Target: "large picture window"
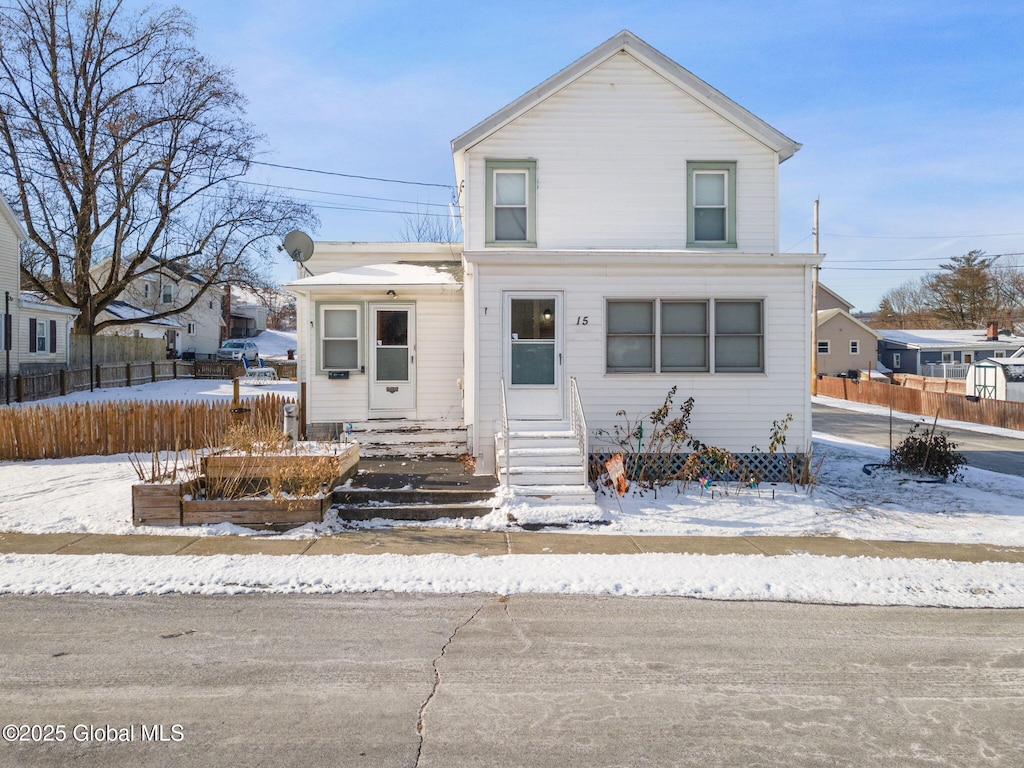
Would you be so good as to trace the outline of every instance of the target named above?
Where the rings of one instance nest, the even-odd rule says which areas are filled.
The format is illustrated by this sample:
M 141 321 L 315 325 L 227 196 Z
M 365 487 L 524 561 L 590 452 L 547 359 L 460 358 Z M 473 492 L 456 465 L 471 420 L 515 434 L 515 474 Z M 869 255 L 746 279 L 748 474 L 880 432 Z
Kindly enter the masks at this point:
M 360 314 L 358 306 L 330 306 L 321 308 L 321 369 L 326 370 L 359 370 L 361 366 L 360 361 Z
M 504 161 L 492 160 L 486 162 L 486 240 L 488 245 L 507 246 L 534 246 L 536 242 L 535 228 L 536 222 L 535 188 L 536 161 Z
M 687 167 L 687 247 L 736 247 L 736 162 L 688 162 Z
M 606 305 L 606 369 L 609 373 L 754 372 L 764 372 L 763 335 L 763 302 L 752 300 L 610 299 Z

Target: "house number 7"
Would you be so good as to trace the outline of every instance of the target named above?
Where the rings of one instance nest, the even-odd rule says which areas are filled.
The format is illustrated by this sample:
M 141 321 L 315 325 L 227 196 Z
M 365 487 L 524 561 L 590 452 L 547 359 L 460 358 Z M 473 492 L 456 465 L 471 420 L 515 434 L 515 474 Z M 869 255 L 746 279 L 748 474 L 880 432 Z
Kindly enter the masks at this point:
M 588 316 L 577 316 L 576 325 L 588 325 L 589 321 Z

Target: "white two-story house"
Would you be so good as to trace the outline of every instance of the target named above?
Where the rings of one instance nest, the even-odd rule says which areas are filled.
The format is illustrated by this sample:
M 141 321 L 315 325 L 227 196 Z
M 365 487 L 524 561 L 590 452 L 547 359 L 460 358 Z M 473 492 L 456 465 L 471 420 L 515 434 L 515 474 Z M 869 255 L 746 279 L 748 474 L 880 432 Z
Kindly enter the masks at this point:
M 300 348 L 306 351 L 298 376 L 306 385 L 306 422 L 310 434 L 328 434 L 342 423 L 398 417 L 411 423 L 442 420 L 456 424 L 480 472 L 494 472 L 496 462 L 530 466 L 537 448 L 578 427 L 585 415 L 587 452 L 606 452 L 596 433 L 622 423 L 621 410 L 635 419 L 657 408 L 674 385 L 677 405 L 694 397 L 691 431 L 702 441 L 740 454 L 768 444 L 773 422 L 792 414 L 786 445 L 791 453 L 803 453 L 812 440 L 809 391 L 812 269 L 822 256 L 779 252 L 779 168 L 800 146 L 629 32 L 623 31 L 455 139 L 452 148 L 465 245 L 319 243 L 305 267 L 313 274 L 288 285 L 298 297 Z M 526 484 L 577 482 L 552 470 L 533 472 Z
M 227 334 L 227 326 L 222 309 L 224 291 L 217 287 L 204 287 L 204 281 L 160 264 L 157 260 L 149 258 L 141 266 L 136 277 L 130 282 L 118 298 L 97 315 L 97 323 L 112 319 L 138 321 L 125 324 L 111 325 L 100 330 L 101 334 L 164 339 L 167 350 L 173 354 L 194 353 L 201 356 L 214 354 Z M 110 259 L 104 259 L 92 269 L 94 279 L 100 286 L 110 270 Z M 189 302 L 194 302 L 190 308 L 164 317 L 150 320 L 142 319 L 186 306 Z

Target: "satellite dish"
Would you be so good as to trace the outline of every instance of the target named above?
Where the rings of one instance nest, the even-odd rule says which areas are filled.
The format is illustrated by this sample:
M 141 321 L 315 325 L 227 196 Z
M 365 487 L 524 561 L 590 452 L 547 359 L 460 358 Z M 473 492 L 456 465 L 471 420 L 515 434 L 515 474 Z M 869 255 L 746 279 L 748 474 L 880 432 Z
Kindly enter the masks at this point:
M 305 233 L 299 230 L 295 230 L 290 232 L 284 237 L 283 248 L 292 260 L 298 263 L 302 263 L 308 260 L 312 256 L 314 248 L 312 239 Z

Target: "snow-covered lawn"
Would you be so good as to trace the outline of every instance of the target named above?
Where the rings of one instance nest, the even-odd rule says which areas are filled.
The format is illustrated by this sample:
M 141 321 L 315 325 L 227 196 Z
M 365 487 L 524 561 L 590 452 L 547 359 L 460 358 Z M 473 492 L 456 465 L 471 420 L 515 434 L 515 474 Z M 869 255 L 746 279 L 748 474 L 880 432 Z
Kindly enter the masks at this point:
M 726 599 L 766 599 L 836 602 L 1024 607 L 1024 565 L 858 558 L 642 555 L 459 557 L 452 556 L 220 557 L 28 556 L 0 556 L 0 592 L 79 591 L 122 594 L 139 592 L 340 591 L 383 589 L 439 592 L 486 591 L 505 593 L 522 591 L 615 594 L 671 594 Z M 885 450 L 818 433 L 815 437 L 815 459 L 825 458 L 818 485 L 809 493 L 786 484 L 739 489 L 731 485 L 704 492 L 694 485 L 617 496 L 599 495 L 597 508 L 548 507 L 496 494 L 496 512 L 480 519 L 436 521 L 432 526 L 503 530 L 511 512 L 517 519 L 563 521 L 585 516 L 600 518 L 602 525 L 571 525 L 567 531 L 640 535 L 765 536 L 798 535 L 1024 546 L 1024 478 L 967 468 L 963 483 L 926 484 L 886 471 L 864 474 L 863 465 L 885 460 Z M 258 535 L 229 525 L 171 530 L 131 526 L 130 490 L 135 477 L 127 455 L 27 462 L 0 462 L 0 532 L 87 532 L 113 534 Z M 185 381 L 136 387 L 135 399 L 230 397 L 230 383 Z M 294 538 L 328 534 L 346 527 L 330 520 L 274 536 Z

